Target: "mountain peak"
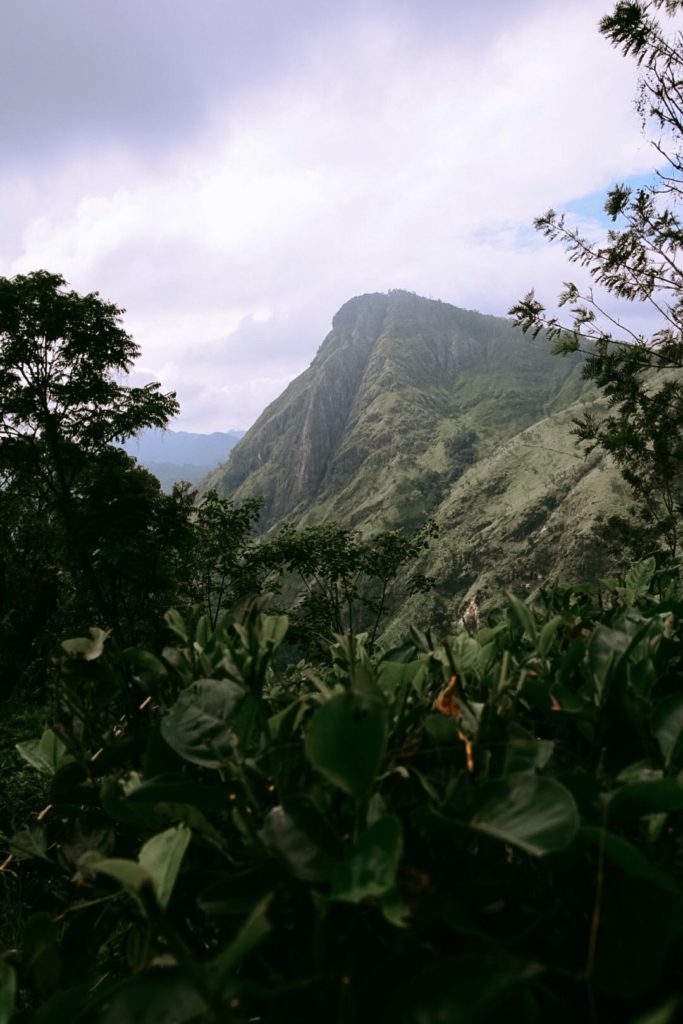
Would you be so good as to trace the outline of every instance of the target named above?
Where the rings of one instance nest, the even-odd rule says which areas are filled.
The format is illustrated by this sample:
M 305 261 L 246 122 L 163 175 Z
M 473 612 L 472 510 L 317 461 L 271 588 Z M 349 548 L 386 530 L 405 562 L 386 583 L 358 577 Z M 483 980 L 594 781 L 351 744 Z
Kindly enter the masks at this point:
M 388 305 L 389 296 L 385 293 L 366 293 L 349 299 L 342 305 L 332 319 L 332 330 L 352 326 L 360 320 L 370 316 L 384 316 Z
M 332 328 L 309 367 L 266 410 L 232 452 L 228 461 L 208 478 L 205 484 L 237 500 L 258 495 L 265 499 L 261 525 L 266 529 L 286 517 L 317 519 L 331 517 L 353 525 L 384 526 L 418 522 L 433 507 L 434 495 L 422 477 L 443 471 L 446 487 L 450 463 L 447 451 L 460 435 L 476 435 L 479 452 L 491 449 L 545 415 L 554 403 L 570 403 L 582 389 L 579 358 L 560 359 L 531 345 L 506 319 L 486 316 L 400 290 L 356 296 L 343 305 L 333 319 Z

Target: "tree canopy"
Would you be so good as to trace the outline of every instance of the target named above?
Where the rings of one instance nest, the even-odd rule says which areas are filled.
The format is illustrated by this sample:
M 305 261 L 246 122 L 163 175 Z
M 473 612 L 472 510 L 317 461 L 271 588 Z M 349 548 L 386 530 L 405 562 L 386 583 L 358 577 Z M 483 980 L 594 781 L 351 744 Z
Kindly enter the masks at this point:
M 656 155 L 657 168 L 651 184 L 636 188 L 617 183 L 607 194 L 604 209 L 614 225 L 601 240 L 594 241 L 569 224 L 565 215 L 551 209 L 534 223 L 549 240 L 563 242 L 571 262 L 587 270 L 593 285 L 583 289 L 573 282 L 566 282 L 557 304 L 569 310 L 569 319 L 551 314 L 532 291 L 510 311 L 524 331 L 547 331 L 561 354 L 583 348 L 586 354 L 585 375 L 596 383 L 607 399 L 607 415 L 586 414 L 576 421 L 576 436 L 590 448 L 600 447 L 613 457 L 633 490 L 650 543 L 659 538 L 674 554 L 678 546 L 683 487 L 683 227 L 677 207 L 683 192 L 683 53 L 680 32 L 672 20 L 683 8 L 681 0 L 624 1 L 600 21 L 600 31 L 611 43 L 636 60 L 640 73 L 637 106 Z M 654 326 L 649 335 L 629 323 L 629 312 L 645 313 Z

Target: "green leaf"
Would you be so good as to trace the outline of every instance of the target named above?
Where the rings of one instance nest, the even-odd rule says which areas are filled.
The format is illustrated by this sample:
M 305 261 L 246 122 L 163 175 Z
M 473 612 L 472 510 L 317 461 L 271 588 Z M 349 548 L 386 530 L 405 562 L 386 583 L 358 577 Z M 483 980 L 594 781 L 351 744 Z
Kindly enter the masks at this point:
M 207 615 L 202 615 L 197 622 L 195 632 L 195 647 L 199 650 L 205 650 L 209 643 L 212 635 L 209 619 Z
M 197 681 L 181 692 L 176 702 L 161 723 L 161 733 L 167 744 L 186 761 L 208 768 L 218 768 L 231 755 L 233 744 L 233 728 L 231 719 L 245 695 L 244 689 L 235 682 L 228 680 L 203 679 Z
M 646 1012 L 644 1015 L 640 1015 L 634 1022 L 634 1024 L 673 1024 L 678 1018 L 677 1014 L 682 1002 L 681 997 L 675 996 L 664 1003 L 655 1010 Z
M 556 781 L 525 772 L 510 776 L 485 787 L 482 802 L 470 823 L 471 827 L 520 848 L 533 855 L 540 856 L 564 849 L 573 841 L 579 826 L 579 813 L 573 797 L 567 789 Z
M 683 776 L 678 779 L 654 779 L 650 781 L 639 781 L 626 784 L 614 794 L 609 803 L 610 820 L 615 819 L 622 820 L 652 814 L 675 812 L 683 809 Z
M 370 896 L 379 897 L 389 893 L 395 888 L 397 872 L 403 848 L 402 826 L 399 818 L 394 815 L 385 815 L 363 832 L 350 852 L 349 858 L 338 867 L 333 880 L 331 894 L 332 899 L 356 903 Z
M 624 654 L 628 651 L 633 639 L 628 633 L 610 628 L 599 622 L 590 638 L 589 647 L 589 663 L 599 696 L 601 696 L 610 677 L 616 665 Z
M 47 843 L 43 827 L 39 825 L 25 827 L 13 835 L 10 844 L 10 851 L 17 860 L 38 859 L 50 862 L 47 853 Z
M 159 905 L 165 909 L 170 899 L 183 857 L 191 837 L 191 831 L 184 825 L 178 825 L 153 837 L 143 845 L 137 861 L 121 858 L 105 858 L 95 851 L 90 851 L 83 855 L 79 862 L 82 867 L 94 873 L 101 873 L 116 880 L 127 892 L 139 899 L 147 887 L 153 890 Z
M 508 592 L 507 597 L 512 616 L 522 630 L 531 640 L 535 642 L 537 637 L 537 629 L 533 614 L 527 605 Z
M 44 775 L 52 777 L 64 765 L 74 761 L 73 756 L 67 753 L 66 747 L 56 734 L 51 729 L 46 729 L 39 740 L 29 740 L 15 745 L 17 751 L 22 758 Z
M 632 843 L 613 833 L 593 826 L 583 826 L 580 831 L 580 837 L 588 841 L 597 849 L 603 848 L 606 858 L 628 876 L 635 879 L 643 879 L 668 893 L 670 902 L 681 903 L 681 891 L 673 877 L 651 863 L 645 855 Z
M 634 565 L 626 575 L 624 580 L 626 588 L 630 591 L 637 597 L 642 597 L 648 592 L 656 571 L 656 561 L 653 556 Z
M 100 657 L 104 649 L 104 644 L 109 635 L 109 631 L 105 631 L 95 627 L 90 627 L 90 637 L 81 637 L 63 641 L 61 646 L 67 655 L 75 657 L 80 657 L 85 661 L 90 661 L 95 660 Z
M 181 615 L 175 608 L 171 608 L 165 614 L 164 619 L 169 627 L 185 644 L 189 643 L 189 633 L 184 619 Z
M 356 695 L 340 694 L 329 700 L 316 711 L 307 730 L 305 740 L 305 753 L 315 768 L 329 779 L 333 784 L 359 801 L 364 800 L 369 794 L 386 751 L 387 733 L 385 709 L 380 705 L 363 703 Z
M 683 893 L 671 875 L 654 866 L 634 845 L 608 831 L 583 827 L 579 839 L 588 839 L 598 850 L 602 850 L 608 863 L 608 883 L 604 888 L 600 930 L 594 974 L 596 986 L 621 1000 L 641 997 L 647 992 L 655 996 L 665 963 L 670 960 L 670 951 L 680 940 L 683 933 Z
M 382 660 L 378 666 L 377 675 L 377 682 L 383 693 L 389 698 L 393 697 L 397 692 L 401 692 L 406 685 L 412 685 L 419 690 L 422 679 L 427 673 L 426 663 L 422 661 L 398 662 Z
M 272 650 L 277 649 L 285 638 L 289 625 L 289 620 L 287 615 L 262 615 L 260 621 L 261 631 L 261 642 L 269 644 Z
M 683 752 L 683 694 L 677 693 L 669 696 L 657 704 L 653 712 L 652 725 L 652 730 L 667 765 Z
M 138 899 L 145 888 L 154 889 L 154 884 L 151 875 L 138 862 L 122 858 L 105 858 L 95 851 L 89 851 L 80 858 L 79 865 L 90 872 L 103 874 L 114 879 L 128 892 Z
M 231 943 L 214 957 L 207 966 L 207 970 L 210 975 L 217 989 L 222 990 L 246 955 L 264 940 L 271 930 L 272 926 L 268 918 L 268 910 L 271 898 L 268 894 L 254 909 Z
M 536 769 L 543 769 L 547 764 L 552 756 L 555 745 L 553 741 L 536 739 L 531 733 L 513 725 L 506 745 L 501 776 L 507 776 Z
M 563 616 L 555 616 L 545 623 L 540 633 L 538 641 L 538 650 L 542 657 L 546 657 L 551 647 L 557 632 L 564 621 Z
M 478 641 L 463 630 L 451 638 L 450 646 L 456 668 L 460 676 L 466 677 L 472 674 L 479 677 L 485 660 L 482 649 Z
M 647 697 L 650 693 L 657 681 L 657 674 L 653 660 L 648 656 L 636 662 L 630 662 L 628 666 L 628 676 L 629 684 L 638 696 Z
M 121 655 L 121 660 L 132 669 L 134 678 L 148 688 L 150 684 L 155 684 L 168 677 L 168 670 L 162 661 L 155 654 L 140 648 L 131 647 L 124 650 Z
M 423 720 L 422 725 L 427 735 L 438 745 L 448 745 L 455 746 L 462 745 L 462 742 L 458 735 L 459 725 L 452 717 L 447 717 L 442 714 L 428 714 Z
M 183 858 L 191 837 L 191 831 L 184 825 L 179 825 L 153 837 L 144 844 L 139 855 L 139 862 L 152 879 L 159 904 L 163 909 L 167 908 Z
M 14 970 L 6 961 L 0 961 L 0 1024 L 8 1024 L 13 1014 L 16 994 L 16 975 Z

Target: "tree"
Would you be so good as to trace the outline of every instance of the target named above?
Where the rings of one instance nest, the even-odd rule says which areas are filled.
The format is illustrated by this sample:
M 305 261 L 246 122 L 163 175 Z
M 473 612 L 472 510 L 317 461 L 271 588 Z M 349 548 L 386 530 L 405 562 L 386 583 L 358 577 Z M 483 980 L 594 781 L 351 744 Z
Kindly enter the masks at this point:
M 289 600 L 287 607 L 295 643 L 308 655 L 319 656 L 337 635 L 367 632 L 368 650 L 374 649 L 385 616 L 396 600 L 397 579 L 416 563 L 437 533 L 434 523 L 429 520 L 409 536 L 399 530 L 387 530 L 365 538 L 352 529 L 329 523 L 297 529 L 292 523 L 286 523 L 273 538 L 265 540 L 256 548 L 264 567 L 285 577 L 284 589 Z M 412 594 L 429 590 L 433 581 L 417 571 L 406 580 L 405 592 Z
M 221 614 L 246 597 L 260 592 L 264 584 L 262 560 L 259 555 L 258 546 L 250 543 L 254 525 L 258 518 L 263 502 L 260 498 L 248 499 L 238 506 L 228 499 L 220 497 L 214 489 L 202 497 L 192 515 L 193 549 L 190 571 L 192 594 L 205 610 L 212 629 L 216 627 Z
M 123 310 L 94 294 L 80 295 L 68 289 L 62 276 L 42 271 L 0 279 L 0 485 L 7 496 L 14 494 L 35 511 L 60 525 L 68 568 L 87 589 L 94 611 L 108 624 L 116 627 L 116 611 L 106 594 L 95 567 L 92 547 L 88 546 L 82 532 L 82 483 L 95 472 L 95 463 L 108 455 L 112 442 L 125 440 L 145 427 L 163 427 L 178 408 L 175 394 L 162 394 L 157 383 L 132 388 L 121 382 L 140 350 L 121 325 Z
M 598 446 L 612 456 L 631 488 L 649 539 L 662 538 L 672 555 L 678 547 L 683 496 L 683 272 L 683 226 L 675 207 L 683 195 L 683 52 L 679 30 L 668 36 L 663 18 L 672 18 L 683 9 L 683 0 L 623 0 L 600 23 L 600 32 L 626 55 L 634 57 L 641 72 L 637 104 L 645 128 L 654 129 L 651 141 L 660 165 L 652 184 L 634 189 L 619 183 L 608 192 L 604 209 L 615 225 L 601 242 L 592 241 L 567 224 L 566 217 L 551 210 L 535 221 L 535 227 L 551 240 L 563 242 L 571 261 L 588 270 L 596 288 L 581 289 L 573 282 L 566 283 L 558 303 L 572 314 L 568 323 L 549 313 L 532 291 L 510 311 L 525 332 L 547 330 L 560 354 L 581 349 L 586 353 L 585 378 L 593 380 L 606 398 L 608 411 L 603 417 L 590 412 L 575 422 L 575 434 L 590 450 Z M 649 336 L 623 322 L 613 306 L 613 299 L 647 308 L 656 318 L 656 327 Z

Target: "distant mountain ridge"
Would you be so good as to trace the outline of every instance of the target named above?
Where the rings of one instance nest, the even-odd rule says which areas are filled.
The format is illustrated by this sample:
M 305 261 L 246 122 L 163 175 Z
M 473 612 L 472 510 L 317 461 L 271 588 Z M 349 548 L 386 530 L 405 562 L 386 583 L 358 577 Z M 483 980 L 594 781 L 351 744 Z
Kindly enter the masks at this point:
M 302 525 L 332 519 L 366 532 L 389 527 L 414 527 L 429 514 L 438 522 L 442 535 L 425 558 L 425 567 L 440 583 L 441 601 L 453 601 L 511 584 L 519 589 L 565 567 L 583 571 L 594 556 L 592 545 L 599 522 L 624 506 L 625 497 L 617 473 L 594 458 L 586 462 L 571 436 L 572 418 L 597 401 L 597 391 L 581 377 L 583 355 L 555 356 L 546 340 L 526 337 L 507 319 L 488 316 L 402 291 L 361 295 L 342 306 L 309 368 L 292 382 L 234 447 L 228 460 L 201 483 L 237 500 L 262 495 L 265 501 L 261 523 L 265 531 L 288 517 Z M 573 517 L 574 543 L 565 537 L 568 516 Z
M 125 443 L 125 450 L 158 477 L 164 490 L 170 490 L 174 482 L 184 480 L 194 484 L 198 482 L 227 457 L 233 447 L 244 436 L 244 431 L 213 432 L 208 434 L 169 430 L 147 429 Z

